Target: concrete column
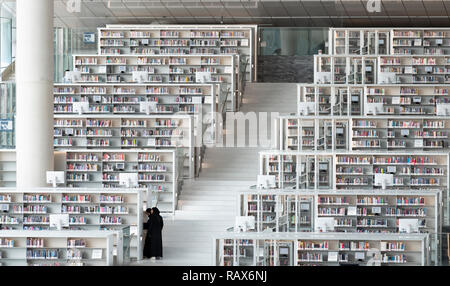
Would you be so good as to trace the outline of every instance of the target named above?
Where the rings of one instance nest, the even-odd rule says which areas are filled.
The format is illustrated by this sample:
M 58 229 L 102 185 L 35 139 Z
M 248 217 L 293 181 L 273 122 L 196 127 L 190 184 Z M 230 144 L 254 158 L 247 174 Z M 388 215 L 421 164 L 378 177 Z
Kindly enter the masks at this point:
M 16 18 L 17 36 L 16 59 L 16 141 L 17 163 L 17 187 L 46 187 L 46 171 L 54 169 L 53 141 L 53 73 L 54 69 L 53 46 L 53 0 L 16 0 L 16 6 L 17 14 Z

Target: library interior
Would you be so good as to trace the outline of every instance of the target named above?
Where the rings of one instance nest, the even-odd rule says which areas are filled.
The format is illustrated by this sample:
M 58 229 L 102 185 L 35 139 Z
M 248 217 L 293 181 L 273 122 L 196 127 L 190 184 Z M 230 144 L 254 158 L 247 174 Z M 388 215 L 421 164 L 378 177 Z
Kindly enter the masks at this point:
M 179 0 L 0 0 L 0 266 L 448 266 L 450 252 L 450 0 L 223 0 L 219 1 Z M 158 236 L 163 238 L 159 251 L 154 250 Z

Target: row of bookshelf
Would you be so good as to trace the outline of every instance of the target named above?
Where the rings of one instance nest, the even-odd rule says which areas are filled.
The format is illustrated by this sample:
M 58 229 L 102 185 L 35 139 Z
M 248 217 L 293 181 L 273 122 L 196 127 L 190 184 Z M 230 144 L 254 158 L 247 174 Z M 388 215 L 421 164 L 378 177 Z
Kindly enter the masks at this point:
M 339 55 L 362 55 L 366 54 L 373 55 L 380 55 L 427 54 L 427 49 L 437 49 L 441 50 L 441 54 L 449 53 L 449 29 L 439 29 L 433 30 L 426 28 L 364 28 L 360 29 L 350 28 L 330 28 L 329 34 L 331 45 L 329 50 L 330 54 Z M 431 53 L 436 55 L 436 52 Z
M 255 192 L 244 192 L 239 195 L 240 211 L 240 216 L 254 216 L 256 224 L 255 231 L 262 232 L 270 230 L 277 232 L 317 232 L 325 231 L 320 221 L 323 218 L 334 218 L 333 230 L 327 229 L 326 231 L 343 232 L 369 232 L 396 233 L 401 231 L 400 220 L 404 219 L 417 218 L 420 226 L 419 231 L 430 233 L 439 231 L 441 227 L 441 210 L 440 203 L 442 199 L 441 191 L 431 190 L 414 191 L 406 190 L 368 190 L 354 189 L 356 190 L 317 191 L 299 190 L 295 191 L 273 190 L 267 190 Z
M 391 117 L 370 115 L 365 117 L 349 116 L 336 117 L 326 116 L 313 116 L 309 117 L 303 116 L 280 116 L 280 129 L 279 138 L 281 143 L 280 148 L 286 150 L 366 150 L 370 149 L 379 150 L 398 150 L 398 149 L 431 151 L 437 149 L 444 150 L 448 149 L 448 129 L 449 123 L 445 116 L 416 118 L 409 116 L 399 116 Z
M 122 54 L 141 53 L 151 53 L 155 48 L 159 48 L 159 53 L 163 52 L 170 53 L 186 52 L 188 54 L 238 54 L 246 59 L 249 63 L 245 72 L 247 81 L 251 81 L 255 80 L 256 70 L 256 55 L 253 48 L 255 44 L 257 31 L 257 27 L 253 25 L 211 26 L 203 26 L 153 25 L 108 25 L 104 28 L 98 28 L 98 53 L 111 52 L 106 50 L 109 46 L 120 48 Z M 179 45 L 181 47 L 189 47 L 186 51 L 170 49 Z
M 382 187 L 379 180 L 383 176 L 393 176 L 392 181 L 385 188 L 397 189 L 401 188 L 406 189 L 446 188 L 448 163 L 448 153 L 431 152 L 411 154 L 407 152 L 395 152 L 353 151 L 344 151 L 323 151 L 319 152 L 311 151 L 272 151 L 260 152 L 260 175 L 275 175 L 275 183 L 278 188 L 315 189 L 333 188 L 347 189 L 356 187 L 369 189 Z
M 111 231 L 47 231 L 31 232 L 22 230 L 5 232 L 1 234 L 0 242 L 6 242 L 9 244 L 0 244 L 0 261 L 3 266 L 111 266 L 115 264 L 114 259 L 114 240 L 115 232 Z M 119 243 L 117 247 L 123 248 L 123 244 Z
M 239 235 L 216 237 L 214 242 L 215 256 L 215 265 L 220 266 L 300 266 L 353 264 L 360 265 L 384 265 L 389 263 L 396 264 L 419 265 L 429 265 L 429 254 L 425 248 L 427 235 L 413 235 L 409 237 L 401 235 L 346 234 L 334 234 L 316 233 L 312 234 L 298 233 L 282 237 L 276 234 L 254 234 L 247 233 Z M 249 240 L 251 245 L 241 245 L 243 239 Z
M 50 223 L 52 215 L 68 214 L 68 228 L 71 232 L 78 231 L 118 231 L 130 226 L 135 235 L 131 241 L 130 256 L 137 258 L 141 257 L 141 246 L 136 238 L 141 236 L 143 216 L 142 210 L 145 205 L 152 206 L 158 203 L 147 193 L 147 189 L 104 189 L 94 188 L 72 189 L 68 188 L 40 189 L 11 189 L 5 188 L 0 191 L 2 196 L 7 196 L 11 198 L 9 203 L 0 202 L 1 213 L 0 218 L 2 222 L 0 228 L 7 238 L 7 233 L 26 231 L 29 241 L 26 245 L 20 242 L 18 244 L 9 240 L 0 240 L 0 245 L 6 245 L 10 247 L 59 248 L 92 248 L 83 235 L 79 239 L 75 236 L 56 245 L 54 240 L 38 236 L 43 231 L 57 232 L 52 230 Z M 31 207 L 31 212 L 23 211 Z
M 142 148 L 163 149 L 178 148 L 186 159 L 185 163 L 186 167 L 181 174 L 187 177 L 194 177 L 196 167 L 200 164 L 202 158 L 198 158 L 194 150 L 199 139 L 194 138 L 194 119 L 187 115 L 166 115 L 157 116 L 153 115 L 143 116 L 123 116 L 113 115 L 98 117 L 79 116 L 75 115 L 70 117 L 62 115 L 55 115 L 54 124 L 54 146 L 56 150 L 67 150 L 84 148 L 87 149 L 103 149 L 107 148 L 116 149 L 137 149 Z M 85 170 L 97 171 L 97 165 L 93 164 L 90 168 L 87 164 Z M 143 171 L 152 169 L 150 168 L 144 168 L 140 164 L 136 170 Z M 112 152 L 113 156 L 119 156 L 119 154 Z M 97 160 L 102 158 L 97 156 Z
M 248 31 L 243 30 L 227 31 L 229 30 L 211 31 L 201 31 L 189 29 L 183 30 L 177 29 L 172 31 L 162 30 L 156 26 L 154 28 L 146 27 L 145 31 L 129 30 L 111 30 L 107 28 L 99 28 L 99 38 L 110 39 L 116 38 L 131 39 L 147 38 L 149 39 L 158 38 L 164 39 L 167 37 L 168 39 L 175 38 L 211 38 L 215 39 L 222 38 L 226 39 L 231 38 L 243 38 L 248 36 Z M 170 40 L 155 40 L 158 41 L 172 41 Z M 141 29 L 138 25 L 136 28 Z M 177 40 L 180 41 L 186 41 L 184 40 Z
M 91 84 L 98 84 L 107 82 L 108 80 L 113 84 L 119 84 L 126 85 L 126 83 L 141 84 L 147 82 L 147 85 L 158 84 L 162 86 L 170 84 L 179 85 L 195 84 L 197 82 L 216 84 L 222 83 L 220 89 L 224 92 L 229 88 L 234 91 L 237 86 L 237 79 L 241 76 L 239 71 L 233 67 L 237 64 L 237 56 L 229 55 L 218 55 L 209 57 L 188 55 L 184 56 L 169 56 L 165 55 L 140 57 L 131 55 L 103 56 L 88 55 L 74 55 L 74 71 L 81 71 L 81 77 L 87 77 Z M 232 95 L 228 100 L 232 107 L 237 103 Z M 145 91 L 138 87 L 135 91 L 139 94 L 145 93 Z M 170 89 L 172 94 L 178 92 L 174 89 Z M 204 80 L 205 73 L 208 73 L 208 78 Z M 90 84 L 82 80 L 81 84 Z M 216 103 L 212 99 L 209 104 Z M 159 97 L 160 101 L 166 97 Z
M 173 213 L 177 204 L 176 196 L 183 169 L 181 164 L 183 154 L 182 150 L 155 150 L 153 149 L 144 151 L 132 150 L 113 150 L 64 150 L 64 156 L 60 157 L 61 161 L 60 164 L 65 166 L 67 186 L 72 187 L 105 188 L 116 188 L 121 186 L 121 174 L 130 174 L 135 176 L 135 180 L 136 187 L 144 188 L 155 194 L 153 198 L 157 200 L 159 210 L 164 213 Z

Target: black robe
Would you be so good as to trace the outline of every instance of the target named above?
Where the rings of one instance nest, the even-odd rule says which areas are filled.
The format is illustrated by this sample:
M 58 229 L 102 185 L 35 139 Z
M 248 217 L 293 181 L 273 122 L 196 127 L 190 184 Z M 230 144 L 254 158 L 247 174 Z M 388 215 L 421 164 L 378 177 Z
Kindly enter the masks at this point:
M 158 213 L 150 215 L 147 223 L 144 223 L 144 229 L 147 229 L 147 233 L 144 245 L 143 256 L 148 258 L 155 257 L 162 257 L 163 255 L 162 237 L 163 221 L 162 217 Z

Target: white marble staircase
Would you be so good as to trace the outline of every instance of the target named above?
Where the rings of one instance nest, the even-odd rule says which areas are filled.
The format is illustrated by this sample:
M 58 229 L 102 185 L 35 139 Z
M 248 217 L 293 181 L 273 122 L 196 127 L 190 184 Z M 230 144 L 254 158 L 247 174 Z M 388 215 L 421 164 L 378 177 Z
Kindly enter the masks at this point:
M 178 209 L 173 217 L 166 217 L 163 233 L 164 256 L 163 260 L 145 260 L 134 263 L 132 265 L 155 266 L 183 265 L 196 266 L 206 266 L 213 265 L 213 242 L 212 238 L 215 233 L 221 233 L 234 225 L 234 219 L 238 212 L 237 193 L 241 191 L 247 191 L 251 185 L 255 185 L 257 176 L 259 172 L 259 157 L 258 152 L 265 149 L 255 148 L 207 148 L 200 175 L 197 179 L 184 182 L 179 199 Z M 258 84 L 248 84 L 244 98 L 243 112 L 256 111 L 278 111 L 284 113 L 295 112 L 296 84 Z

